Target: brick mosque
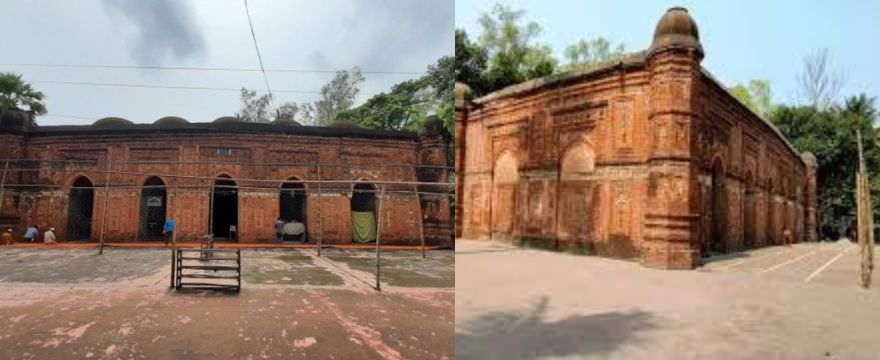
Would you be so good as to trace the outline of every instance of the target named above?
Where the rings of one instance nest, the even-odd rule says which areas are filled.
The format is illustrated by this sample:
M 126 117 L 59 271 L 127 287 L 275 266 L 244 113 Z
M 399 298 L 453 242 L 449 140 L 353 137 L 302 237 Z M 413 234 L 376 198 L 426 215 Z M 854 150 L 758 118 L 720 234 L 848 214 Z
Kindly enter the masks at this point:
M 457 172 L 456 236 L 472 239 L 494 239 L 532 246 L 637 260 L 647 267 L 689 269 L 700 265 L 703 257 L 757 247 L 816 240 L 816 158 L 808 153 L 800 154 L 770 122 L 757 115 L 730 94 L 722 84 L 700 65 L 704 55 L 696 23 L 685 8 L 670 8 L 658 22 L 650 49 L 620 59 L 518 84 L 473 99 L 466 84 L 456 84 L 456 126 Z
M 302 223 L 306 234 L 297 239 L 314 243 L 319 238 L 326 244 L 353 243 L 352 210 L 375 213 L 373 224 L 381 227 L 382 244 L 419 245 L 422 232 L 428 246 L 452 246 L 450 197 L 431 194 L 448 192 L 448 186 L 374 183 L 384 181 L 448 183 L 447 141 L 440 120 L 432 116 L 420 133 L 363 129 L 351 123 L 338 122 L 326 127 L 304 126 L 286 119 L 269 124 L 245 123 L 234 117 L 223 117 L 208 123 L 192 123 L 178 117 L 166 117 L 149 124 L 136 124 L 121 118 L 104 118 L 91 125 L 61 126 L 37 126 L 26 113 L 6 111 L 0 124 L 0 158 L 11 160 L 4 180 L 0 226 L 13 228 L 18 240 L 28 225 L 35 224 L 42 230 L 53 226 L 60 241 L 98 241 L 102 231 L 106 242 L 161 240 L 162 226 L 169 215 L 176 221 L 176 241 L 197 241 L 206 234 L 239 242 L 273 242 L 275 218 Z M 363 183 L 317 183 L 313 180 L 359 180 Z M 382 185 L 386 191 L 380 202 Z

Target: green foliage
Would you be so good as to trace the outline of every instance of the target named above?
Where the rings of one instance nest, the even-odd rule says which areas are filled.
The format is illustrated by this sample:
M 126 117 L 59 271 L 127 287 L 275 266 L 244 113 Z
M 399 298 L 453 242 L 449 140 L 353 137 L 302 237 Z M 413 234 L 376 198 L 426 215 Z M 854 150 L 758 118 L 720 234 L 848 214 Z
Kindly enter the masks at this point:
M 467 84 L 475 94 L 484 94 L 484 82 L 483 75 L 487 68 L 488 56 L 485 49 L 470 41 L 464 30 L 455 30 L 455 62 L 454 67 L 455 81 L 461 82 Z
M 762 117 L 766 117 L 773 112 L 774 106 L 772 103 L 772 94 L 769 81 L 765 80 L 752 80 L 747 84 L 738 84 L 729 89 L 732 95 L 738 99 L 758 115 Z
M 488 67 L 484 75 L 484 81 L 488 91 L 498 89 L 534 78 L 550 75 L 555 71 L 557 62 L 549 46 L 535 42 L 536 37 L 540 34 L 541 28 L 535 21 L 524 22 L 523 18 L 526 13 L 522 10 L 515 10 L 510 7 L 500 4 L 496 4 L 491 11 L 482 15 L 479 20 L 482 30 L 478 40 L 481 48 L 485 49 L 488 59 Z
M 869 169 L 880 169 L 880 147 L 872 139 L 876 139 L 880 133 L 874 126 L 877 116 L 875 100 L 864 95 L 847 98 L 843 106 L 833 106 L 826 110 L 821 110 L 814 106 L 791 106 L 781 105 L 770 114 L 770 119 L 782 133 L 800 151 L 811 151 L 818 160 L 817 176 L 819 193 L 819 216 L 820 224 L 838 227 L 854 213 L 855 206 L 854 195 L 854 182 L 858 159 L 857 154 L 856 131 L 860 131 L 863 141 L 864 156 Z M 870 176 L 872 191 L 880 191 L 880 176 L 874 174 Z M 873 196 L 875 215 L 880 214 L 877 198 Z
M 535 22 L 525 20 L 525 11 L 514 9 L 505 5 L 497 4 L 488 12 L 484 13 L 478 20 L 481 30 L 476 42 L 470 40 L 465 30 L 456 30 L 455 37 L 455 79 L 468 85 L 475 96 L 483 95 L 502 88 L 532 79 L 550 75 L 559 71 L 568 71 L 575 67 L 616 59 L 626 55 L 624 45 L 620 44 L 614 46 L 607 40 L 601 37 L 597 37 L 591 40 L 582 40 L 568 47 L 565 52 L 567 65 L 560 67 L 550 47 L 537 41 L 542 28 Z
M 0 73 L 0 110 L 14 110 L 31 112 L 35 115 L 44 115 L 48 112 L 44 103 L 45 95 L 41 92 L 34 89 L 30 83 L 25 82 L 20 74 L 8 73 Z
M 269 93 L 258 96 L 256 91 L 247 89 L 243 87 L 240 93 L 240 99 L 241 105 L 240 110 L 235 116 L 245 122 L 264 123 L 268 123 L 272 120 L 271 117 L 272 113 L 271 104 L 273 97 Z
M 581 40 L 565 49 L 565 56 L 568 62 L 566 67 L 569 68 L 614 60 L 626 56 L 625 47 L 623 44 L 619 44 L 612 49 L 611 43 L 606 39 L 602 37 L 597 37 L 591 40 Z
M 451 56 L 446 56 L 439 59 L 436 63 L 429 66 L 425 75 L 417 79 L 408 80 L 394 85 L 389 93 L 381 93 L 370 98 L 362 105 L 340 114 L 344 118 L 355 121 L 368 128 L 391 130 L 406 130 L 417 132 L 422 128 L 425 120 L 432 112 L 443 120 L 444 127 L 452 133 L 454 129 L 454 83 L 453 79 L 455 63 Z

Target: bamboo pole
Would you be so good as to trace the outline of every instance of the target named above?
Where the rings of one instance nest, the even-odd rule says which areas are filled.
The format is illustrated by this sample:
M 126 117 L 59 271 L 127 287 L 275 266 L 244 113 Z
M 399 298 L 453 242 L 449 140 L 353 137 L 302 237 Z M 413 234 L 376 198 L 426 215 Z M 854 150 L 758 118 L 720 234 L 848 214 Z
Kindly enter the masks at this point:
M 9 163 L 9 160 L 6 160 L 2 176 L 2 180 L 0 180 L 0 214 L 2 214 L 3 198 L 4 200 L 5 190 L 5 185 Z
M 317 250 L 317 254 L 320 258 L 322 255 L 322 240 L 323 236 L 322 227 L 322 219 L 321 215 L 322 201 L 321 197 L 322 195 L 321 189 L 321 185 L 319 182 L 318 186 L 317 199 L 317 215 L 318 227 Z M 320 170 L 319 175 L 320 177 Z
M 857 221 L 857 234 L 861 257 L 861 286 L 864 288 L 869 288 L 871 283 L 871 278 L 873 267 L 873 225 L 869 183 L 863 153 L 860 130 L 856 132 L 857 139 L 859 164 L 856 179 Z
M 419 204 L 419 217 L 418 221 L 420 238 L 421 250 L 422 259 L 426 259 L 426 248 L 424 236 L 424 228 L 423 224 L 424 220 L 424 215 L 420 200 L 420 194 L 418 188 L 418 186 L 414 186 L 415 190 L 416 199 Z
M 385 186 L 383 185 L 381 189 L 378 206 L 377 213 L 377 219 L 376 248 L 375 246 L 376 256 L 376 290 L 381 292 L 380 277 L 380 260 L 381 224 L 382 224 L 381 217 L 381 212 L 383 200 L 385 192 Z
M 211 184 L 211 187 L 209 193 L 209 226 L 207 232 L 207 234 L 211 234 L 213 239 L 213 204 L 214 188 L 214 184 Z
M 104 238 L 106 227 L 107 218 L 109 202 L 109 190 L 110 176 L 112 169 L 112 152 L 108 156 L 107 173 L 105 179 L 105 196 L 102 214 L 102 223 L 100 235 L 100 240 L 99 255 L 103 254 L 104 242 Z

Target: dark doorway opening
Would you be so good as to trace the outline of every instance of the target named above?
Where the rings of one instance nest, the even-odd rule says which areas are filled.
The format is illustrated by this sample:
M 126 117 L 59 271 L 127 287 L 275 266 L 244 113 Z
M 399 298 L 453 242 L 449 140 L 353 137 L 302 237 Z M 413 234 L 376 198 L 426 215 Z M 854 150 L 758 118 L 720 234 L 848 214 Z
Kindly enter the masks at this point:
M 756 233 L 755 229 L 756 207 L 756 203 L 755 198 L 756 194 L 754 180 L 750 172 L 748 172 L 746 176 L 746 180 L 745 184 L 746 188 L 745 197 L 744 222 L 744 231 L 743 240 L 745 249 L 750 249 L 755 247 L 755 243 Z
M 281 218 L 286 224 L 294 222 L 302 223 L 303 234 L 295 235 L 285 233 L 282 239 L 286 241 L 302 241 L 308 237 L 306 228 L 307 204 L 307 195 L 303 184 L 295 181 L 298 179 L 293 178 L 284 183 L 281 188 L 279 200 L 279 214 Z
M 167 192 L 164 182 L 158 177 L 154 176 L 147 179 L 143 185 L 141 195 L 140 218 L 140 229 L 139 238 L 143 240 L 163 240 L 163 231 L 166 218 L 167 200 Z
M 67 232 L 66 241 L 90 241 L 93 210 L 94 194 L 93 184 L 88 178 L 80 176 L 73 182 L 72 187 L 69 193 L 69 202 Z
M 238 193 L 236 183 L 227 176 L 221 176 L 214 181 L 212 200 L 212 232 L 216 240 L 224 240 L 237 241 L 238 229 L 237 225 L 238 215 Z
M 709 247 L 710 253 L 722 253 L 726 252 L 726 210 L 725 187 L 725 175 L 723 166 L 720 160 L 716 160 L 713 165 L 711 182 L 712 190 L 711 196 L 712 198 L 711 234 Z
M 375 187 L 370 184 L 358 184 L 354 186 L 350 204 L 353 229 L 353 241 L 358 242 L 370 242 L 376 240 L 376 233 L 378 221 L 378 214 L 376 214 L 376 200 Z

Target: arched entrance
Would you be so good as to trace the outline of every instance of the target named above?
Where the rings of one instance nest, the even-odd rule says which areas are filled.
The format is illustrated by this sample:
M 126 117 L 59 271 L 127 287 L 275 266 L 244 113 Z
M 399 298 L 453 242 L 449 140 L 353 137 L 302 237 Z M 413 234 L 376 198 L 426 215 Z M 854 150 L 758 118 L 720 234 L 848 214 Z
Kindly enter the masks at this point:
M 67 222 L 66 241 L 90 241 L 93 210 L 94 194 L 93 183 L 86 177 L 80 175 L 73 183 L 69 193 L 68 224 Z
M 766 241 L 767 245 L 776 245 L 776 238 L 775 234 L 776 224 L 776 213 L 775 209 L 776 205 L 775 195 L 774 184 L 772 179 L 770 179 L 767 194 L 767 217 L 766 221 L 767 225 L 766 230 Z
M 557 235 L 561 243 L 567 242 L 566 246 L 575 246 L 588 251 L 592 241 L 593 221 L 596 214 L 595 187 L 589 176 L 593 173 L 595 156 L 593 150 L 587 144 L 581 143 L 569 147 L 560 160 L 559 178 L 560 183 L 557 195 L 558 205 L 557 216 L 559 223 L 559 231 Z
M 140 218 L 140 225 L 139 238 L 143 240 L 163 240 L 163 231 L 166 218 L 167 200 L 167 194 L 165 184 L 159 177 L 154 176 L 149 178 L 144 182 L 141 193 Z
M 214 185 L 212 191 L 212 215 L 211 219 L 212 223 L 211 230 L 214 235 L 215 239 L 237 241 L 238 229 L 237 223 L 238 217 L 238 191 L 236 183 L 229 176 L 221 175 L 214 181 Z M 231 233 L 231 229 L 235 229 L 235 233 Z
M 711 202 L 712 206 L 710 243 L 709 246 L 710 253 L 724 253 L 726 250 L 726 213 L 725 174 L 724 168 L 720 159 L 716 159 L 712 166 L 711 189 Z
M 491 209 L 491 224 L 492 237 L 498 239 L 509 239 L 513 236 L 515 220 L 517 215 L 516 208 L 516 192 L 517 184 L 519 180 L 517 158 L 510 152 L 505 152 L 496 160 L 493 172 L 493 185 Z
M 375 186 L 371 184 L 360 183 L 354 186 L 350 203 L 352 226 L 352 234 L 354 242 L 371 242 L 376 240 L 376 235 L 377 223 Z
M 291 178 L 281 186 L 279 200 L 279 216 L 286 224 L 294 222 L 302 224 L 303 234 L 290 237 L 285 235 L 282 240 L 301 240 L 307 238 L 306 220 L 307 210 L 307 196 L 304 185 L 295 178 Z

